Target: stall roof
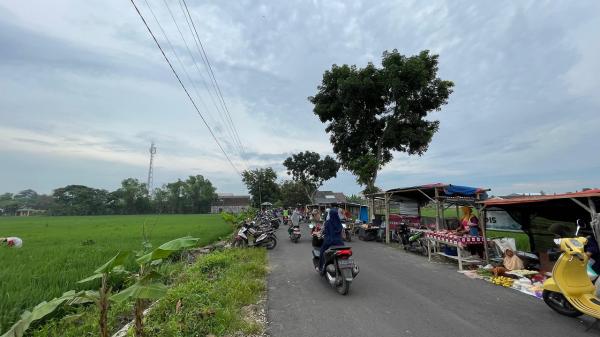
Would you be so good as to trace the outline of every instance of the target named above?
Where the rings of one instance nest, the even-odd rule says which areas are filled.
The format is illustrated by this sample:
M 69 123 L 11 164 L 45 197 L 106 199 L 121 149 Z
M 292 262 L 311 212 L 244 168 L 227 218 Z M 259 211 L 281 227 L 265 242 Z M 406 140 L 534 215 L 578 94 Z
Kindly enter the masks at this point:
M 436 189 L 438 193 L 438 197 L 443 198 L 453 198 L 460 199 L 477 198 L 485 193 L 489 189 L 440 183 L 433 183 L 435 184 L 430 184 L 399 188 L 391 189 L 386 191 L 367 195 L 370 197 L 382 197 L 386 194 L 390 194 L 393 196 L 401 196 L 421 202 L 428 202 L 436 198 Z
M 519 213 L 522 218 L 526 215 L 533 215 L 556 221 L 574 222 L 578 219 L 589 219 L 591 214 L 595 214 L 600 208 L 600 189 L 593 189 L 584 191 L 572 193 L 556 194 L 551 195 L 525 196 L 507 199 L 495 198 L 486 200 L 481 202 L 486 208 L 491 207 L 501 208 L 517 217 Z
M 547 195 L 526 196 L 511 198 L 509 199 L 495 198 L 482 201 L 483 204 L 487 206 L 493 206 L 510 205 L 523 204 L 536 203 L 559 200 L 562 199 L 575 199 L 579 198 L 600 197 L 600 189 L 591 189 L 587 190 L 578 192 L 570 193 Z

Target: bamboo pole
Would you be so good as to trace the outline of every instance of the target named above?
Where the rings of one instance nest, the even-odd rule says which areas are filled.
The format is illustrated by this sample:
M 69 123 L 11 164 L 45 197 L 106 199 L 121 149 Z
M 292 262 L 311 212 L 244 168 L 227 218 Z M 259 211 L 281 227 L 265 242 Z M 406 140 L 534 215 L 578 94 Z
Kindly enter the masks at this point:
M 385 193 L 385 199 L 384 197 L 385 203 L 385 224 L 386 236 L 385 241 L 386 239 L 386 244 L 390 244 L 390 232 L 389 215 L 389 211 L 390 195 L 387 193 Z

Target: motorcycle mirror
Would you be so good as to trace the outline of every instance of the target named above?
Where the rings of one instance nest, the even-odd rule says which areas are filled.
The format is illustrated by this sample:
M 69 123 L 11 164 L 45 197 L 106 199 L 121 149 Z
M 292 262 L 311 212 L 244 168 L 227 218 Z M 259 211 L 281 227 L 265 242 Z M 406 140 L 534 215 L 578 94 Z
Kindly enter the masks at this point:
M 556 245 L 560 245 L 561 239 L 557 238 L 558 239 L 553 239 L 553 240 Z

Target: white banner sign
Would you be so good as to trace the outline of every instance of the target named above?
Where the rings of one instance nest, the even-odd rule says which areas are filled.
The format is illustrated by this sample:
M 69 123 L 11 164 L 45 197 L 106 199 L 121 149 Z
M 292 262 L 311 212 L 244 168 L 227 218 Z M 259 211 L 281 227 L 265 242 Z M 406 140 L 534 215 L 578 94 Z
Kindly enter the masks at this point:
M 494 230 L 522 230 L 521 225 L 514 220 L 507 212 L 501 209 L 497 208 L 491 208 L 486 210 L 486 228 Z

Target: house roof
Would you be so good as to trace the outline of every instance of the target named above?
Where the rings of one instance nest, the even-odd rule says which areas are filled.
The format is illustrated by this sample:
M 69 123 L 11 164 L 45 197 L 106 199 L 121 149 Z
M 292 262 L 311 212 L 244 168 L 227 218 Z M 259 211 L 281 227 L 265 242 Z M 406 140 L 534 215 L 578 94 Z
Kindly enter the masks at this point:
M 250 206 L 250 196 L 219 196 L 212 204 L 212 206 Z
M 348 203 L 346 196 L 342 193 L 338 192 L 326 191 L 317 191 L 315 194 L 314 200 L 315 204 L 324 205 L 337 203 L 338 204 L 343 204 Z

